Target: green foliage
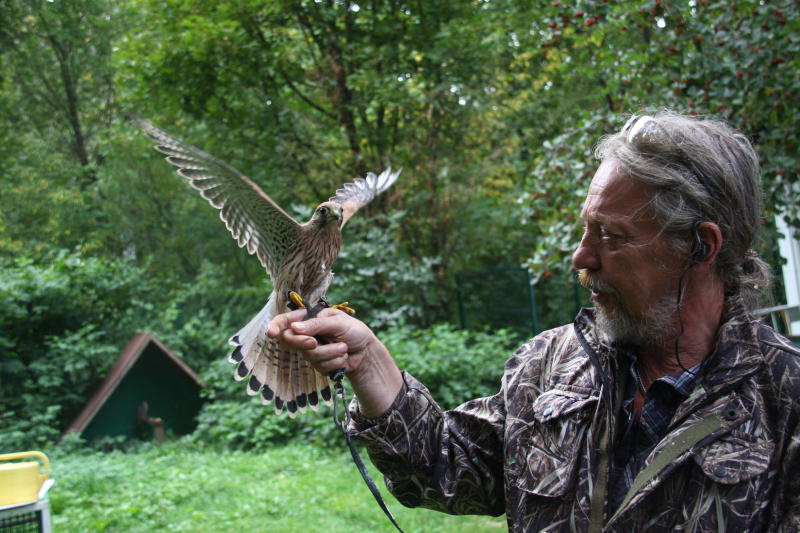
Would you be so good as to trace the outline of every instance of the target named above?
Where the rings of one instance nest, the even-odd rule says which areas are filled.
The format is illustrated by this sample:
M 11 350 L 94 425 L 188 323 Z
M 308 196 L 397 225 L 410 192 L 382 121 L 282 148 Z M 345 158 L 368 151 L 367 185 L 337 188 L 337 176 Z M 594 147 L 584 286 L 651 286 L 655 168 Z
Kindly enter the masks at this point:
M 500 389 L 500 381 L 504 362 L 510 356 L 516 342 L 516 336 L 508 331 L 500 330 L 489 332 L 473 332 L 457 329 L 448 324 L 437 324 L 427 330 L 409 331 L 405 329 L 388 330 L 381 338 L 395 358 L 401 369 L 408 371 L 428 387 L 437 401 L 444 409 L 450 409 L 472 398 L 493 395 Z
M 390 214 L 359 217 L 347 224 L 345 242 L 335 267 L 336 275 L 329 291 L 330 301 L 347 300 L 357 311 L 357 316 L 374 328 L 382 328 L 410 321 L 417 323 L 424 323 L 437 313 L 429 313 L 430 297 L 437 289 L 437 281 L 432 265 L 440 260 L 435 257 L 424 257 L 416 258 L 404 248 L 400 236 L 407 213 L 402 210 Z
M 598 85 L 591 92 L 593 103 L 579 108 L 559 134 L 543 143 L 540 156 L 533 167 L 526 192 L 520 199 L 522 220 L 530 225 L 538 240 L 528 262 L 533 274 L 539 278 L 548 271 L 563 273 L 579 236 L 574 220 L 595 165 L 589 150 L 601 134 L 619 129 L 628 113 L 667 107 L 694 115 L 709 115 L 727 119 L 752 138 L 762 159 L 762 176 L 767 205 L 766 220 L 783 211 L 791 221 L 797 221 L 798 141 L 797 123 L 800 111 L 796 105 L 800 83 L 796 74 L 799 49 L 797 3 L 788 0 L 766 3 L 750 0 L 719 2 L 703 0 L 695 3 L 680 4 L 669 2 L 589 3 L 579 12 L 566 3 L 553 2 L 540 19 L 541 32 L 548 37 L 536 59 L 546 62 L 543 79 L 575 88 L 590 79 Z M 552 96 L 564 94 L 553 86 Z
M 3 415 L 0 431 L 4 445 L 10 448 L 26 448 L 51 443 L 73 418 L 118 356 L 121 349 L 137 331 L 149 330 L 158 336 L 191 366 L 204 367 L 225 349 L 225 341 L 233 328 L 227 320 L 242 321 L 245 316 L 235 303 L 251 299 L 247 291 L 228 290 L 214 280 L 214 267 L 208 265 L 193 283 L 185 285 L 168 278 L 149 278 L 143 269 L 129 260 L 106 261 L 63 251 L 53 257 L 50 265 L 40 266 L 23 259 L 5 263 L 0 273 L 0 381 L 0 404 Z
M 2 350 L 0 357 L 0 399 L 5 417 L 2 429 L 7 445 L 12 446 L 28 442 L 40 445 L 53 439 L 63 427 L 59 420 L 73 415 L 98 379 L 113 360 L 113 341 L 122 338 L 118 328 L 126 312 L 137 312 L 123 308 L 121 303 L 131 300 L 139 290 L 136 281 L 142 271 L 123 263 L 109 264 L 97 259 L 88 259 L 63 253 L 54 257 L 51 266 L 41 267 L 22 260 L 4 265 L 0 282 L 0 297 L 4 305 L 0 306 L 0 346 Z
M 569 321 L 578 300 L 568 262 L 580 233 L 578 211 L 595 166 L 590 150 L 601 134 L 619 129 L 627 113 L 664 107 L 729 119 L 754 139 L 762 158 L 768 218 L 782 210 L 798 226 L 797 152 L 799 15 L 792 0 L 578 2 L 344 2 L 290 1 L 11 0 L 0 3 L 0 108 L 0 162 L 5 173 L 0 202 L 0 438 L 8 447 L 52 443 L 135 330 L 150 329 L 206 378 L 210 401 L 201 415 L 196 442 L 241 449 L 260 449 L 296 439 L 326 442 L 336 437 L 326 413 L 288 423 L 247 402 L 224 360 L 227 338 L 262 306 L 271 287 L 257 261 L 238 249 L 208 203 L 187 187 L 127 119 L 140 115 L 242 170 L 299 221 L 346 180 L 389 164 L 405 168 L 396 185 L 348 223 L 330 298 L 350 301 L 366 322 L 382 330 L 401 363 L 430 386 L 445 405 L 495 391 L 512 334 L 460 332 L 442 323 L 457 321 L 457 276 L 509 263 L 526 265 L 536 281 L 541 328 Z
M 191 438 L 194 445 L 235 450 L 265 450 L 285 443 L 298 435 L 301 421 L 291 419 L 286 415 L 275 415 L 273 406 L 261 406 L 259 397 L 247 397 L 245 389 L 246 382 L 238 382 L 233 379 L 234 367 L 224 357 L 219 357 L 216 361 L 212 362 L 201 375 L 207 386 L 202 393 L 207 400 L 197 418 L 197 427 Z

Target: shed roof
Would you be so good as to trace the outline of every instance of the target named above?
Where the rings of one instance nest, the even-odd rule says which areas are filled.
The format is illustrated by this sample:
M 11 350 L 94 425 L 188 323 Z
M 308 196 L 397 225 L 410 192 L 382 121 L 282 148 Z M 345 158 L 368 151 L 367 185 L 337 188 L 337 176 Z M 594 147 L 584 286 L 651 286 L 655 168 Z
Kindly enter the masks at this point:
M 115 390 L 146 349 L 151 343 L 155 344 L 161 353 L 169 359 L 185 374 L 200 387 L 205 387 L 204 383 L 194 371 L 183 361 L 174 354 L 159 340 L 149 332 L 139 332 L 131 339 L 109 371 L 105 379 L 89 400 L 81 411 L 67 428 L 64 433 L 73 431 L 81 434 Z

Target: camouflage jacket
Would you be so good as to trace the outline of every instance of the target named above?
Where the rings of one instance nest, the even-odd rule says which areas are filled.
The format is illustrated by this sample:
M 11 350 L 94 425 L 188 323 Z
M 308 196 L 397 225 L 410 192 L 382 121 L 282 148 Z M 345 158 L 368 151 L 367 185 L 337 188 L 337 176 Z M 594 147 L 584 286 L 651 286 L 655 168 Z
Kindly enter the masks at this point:
M 739 301 L 729 302 L 725 323 L 719 329 L 716 348 L 697 387 L 675 412 L 666 436 L 653 450 L 620 506 L 611 512 L 605 506 L 608 454 L 617 436 L 619 406 L 622 386 L 617 383 L 625 370 L 617 367 L 614 347 L 600 343 L 594 332 L 593 310 L 582 310 L 574 324 L 544 332 L 526 343 L 506 363 L 500 393 L 471 401 L 451 411 L 442 412 L 424 386 L 405 372 L 406 386 L 387 413 L 378 419 L 365 419 L 353 401 L 350 431 L 365 442 L 372 461 L 384 473 L 388 488 L 406 506 L 422 506 L 456 514 L 506 514 L 510 532 L 600 531 L 625 533 L 643 531 L 800 531 L 800 406 L 800 349 L 765 325 L 750 319 Z

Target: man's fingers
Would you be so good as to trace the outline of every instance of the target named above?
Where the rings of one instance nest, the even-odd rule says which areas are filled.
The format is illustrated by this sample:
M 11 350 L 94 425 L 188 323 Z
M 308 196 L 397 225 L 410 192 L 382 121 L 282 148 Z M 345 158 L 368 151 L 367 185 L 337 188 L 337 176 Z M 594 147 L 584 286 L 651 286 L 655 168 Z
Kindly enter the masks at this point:
M 270 338 L 276 338 L 279 336 L 280 332 L 288 328 L 293 322 L 301 321 L 305 318 L 307 310 L 305 309 L 298 309 L 293 311 L 276 316 L 270 322 L 268 328 L 267 333 Z
M 345 366 L 348 358 L 347 351 L 347 345 L 344 343 L 331 343 L 333 344 L 321 345 L 312 350 L 303 352 L 305 359 L 317 370 L 322 373 L 326 373 Z
M 290 327 L 279 332 L 277 337 L 280 342 L 280 346 L 285 349 L 306 350 L 310 350 L 316 348 L 319 344 L 318 340 L 312 336 L 295 333 Z
M 289 326 L 291 330 L 299 334 L 315 336 L 318 335 L 325 337 L 336 337 L 339 332 L 343 329 L 339 317 L 344 314 L 340 311 L 325 309 L 317 317 L 302 321 L 292 322 Z
M 305 356 L 312 365 L 322 365 L 317 369 L 321 371 L 329 365 L 332 371 L 342 366 L 348 352 L 349 339 L 355 330 L 354 325 L 362 324 L 342 311 L 327 308 L 321 311 L 317 317 L 305 321 L 305 310 L 299 310 L 283 314 L 273 318 L 268 327 L 267 332 L 270 338 L 278 339 L 283 349 L 303 351 Z M 332 358 L 339 360 L 334 363 L 327 363 Z M 359 348 L 350 346 L 350 350 Z

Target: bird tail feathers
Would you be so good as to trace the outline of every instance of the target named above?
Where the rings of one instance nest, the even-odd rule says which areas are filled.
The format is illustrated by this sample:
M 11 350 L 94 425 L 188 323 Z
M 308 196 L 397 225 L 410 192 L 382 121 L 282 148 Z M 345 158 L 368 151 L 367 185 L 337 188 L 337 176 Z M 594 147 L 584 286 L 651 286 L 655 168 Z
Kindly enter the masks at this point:
M 275 314 L 273 307 L 275 297 L 273 293 L 263 309 L 228 341 L 234 348 L 229 357 L 230 362 L 237 365 L 234 376 L 237 381 L 247 380 L 246 393 L 252 396 L 261 395 L 261 404 L 274 404 L 275 412 L 280 413 L 286 410 L 290 417 L 294 418 L 298 412 L 303 413 L 308 407 L 316 411 L 320 400 L 331 404 L 331 394 L 327 377 L 316 372 L 305 360 L 300 353 L 286 351 L 281 349 L 277 340 L 268 338 L 266 332 L 269 321 Z

